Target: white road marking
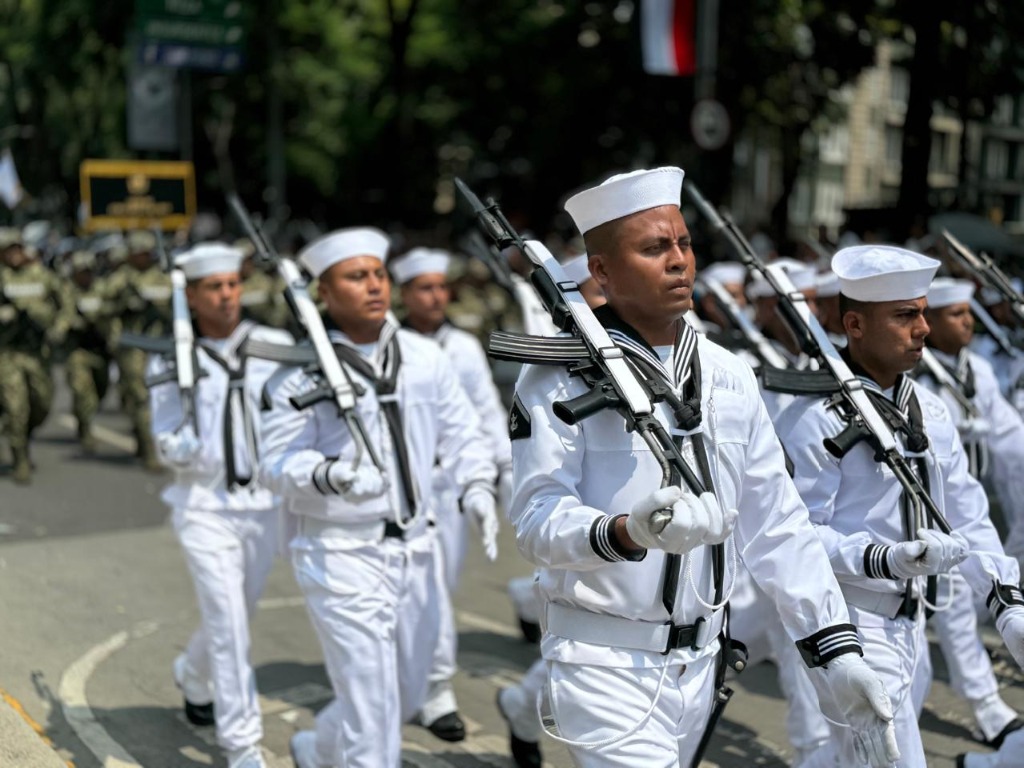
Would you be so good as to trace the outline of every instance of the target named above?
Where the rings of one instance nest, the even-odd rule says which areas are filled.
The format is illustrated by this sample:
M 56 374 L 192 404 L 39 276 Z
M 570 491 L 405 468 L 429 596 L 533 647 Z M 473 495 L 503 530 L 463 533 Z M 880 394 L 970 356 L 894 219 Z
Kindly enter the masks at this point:
M 151 635 L 161 627 L 159 622 L 149 620 L 137 623 L 131 630 L 119 632 L 94 646 L 66 669 L 61 678 L 58 693 L 64 716 L 78 737 L 94 755 L 104 768 L 143 768 L 138 761 L 103 728 L 90 708 L 86 694 L 88 680 L 98 667 L 132 640 Z M 305 684 L 280 691 L 260 699 L 264 715 L 276 713 L 288 722 L 296 722 L 299 708 L 330 699 L 331 690 L 319 684 Z M 503 754 L 507 748 L 505 741 L 496 736 L 482 734 L 483 727 L 476 721 L 464 717 L 470 737 L 455 748 L 461 753 L 473 755 L 484 765 L 506 768 L 512 763 L 507 758 L 497 757 L 494 753 Z M 403 740 L 402 759 L 417 768 L 453 768 L 453 763 L 431 754 L 427 747 Z M 471 612 L 456 611 L 458 625 L 515 637 L 515 632 L 511 627 Z M 305 603 L 301 596 L 262 599 L 258 606 L 264 610 L 301 607 Z M 263 746 L 268 763 L 276 768 L 286 768 L 291 765 L 290 758 L 278 756 Z M 196 738 L 211 747 L 217 746 L 212 729 L 192 730 Z M 495 682 L 505 680 L 496 676 Z

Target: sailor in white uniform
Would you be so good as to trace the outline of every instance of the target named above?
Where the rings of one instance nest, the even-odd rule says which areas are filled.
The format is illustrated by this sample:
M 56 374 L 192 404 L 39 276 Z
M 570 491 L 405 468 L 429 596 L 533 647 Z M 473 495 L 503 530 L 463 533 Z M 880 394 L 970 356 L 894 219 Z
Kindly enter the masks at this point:
M 318 714 L 315 731 L 301 731 L 291 738 L 292 758 L 300 768 L 399 768 L 401 761 L 401 725 L 421 709 L 428 687 L 428 675 L 438 636 L 438 550 L 431 504 L 434 462 L 452 477 L 464 513 L 481 521 L 494 516 L 496 474 L 492 451 L 484 443 L 477 416 L 443 350 L 432 341 L 402 329 L 389 319 L 390 283 L 384 266 L 389 243 L 382 231 L 354 227 L 325 235 L 299 252 L 298 260 L 319 282 L 318 291 L 331 324 L 328 333 L 338 357 L 358 396 L 351 418 L 342 418 L 331 398 L 301 409 L 302 396 L 318 388 L 318 380 L 300 368 L 281 373 L 268 388 L 271 410 L 264 415 L 265 453 L 260 467 L 267 483 L 287 500 L 289 511 L 298 516 L 298 532 L 291 544 L 294 571 L 320 642 L 336 698 Z
M 677 437 L 687 463 L 710 491 L 695 496 L 675 478 L 664 488 L 662 470 L 645 441 L 614 411 L 604 410 L 571 427 L 554 414 L 553 405 L 587 393 L 589 386 L 560 366 L 527 365 L 519 380 L 511 414 L 514 487 L 511 517 L 521 553 L 541 569 L 539 587 L 545 603 L 542 648 L 549 672 L 543 707 L 577 766 L 677 766 L 691 763 L 711 712 L 728 588 L 741 557 L 776 603 L 791 637 L 846 715 L 857 722 L 861 746 L 876 766 L 888 765 L 898 752 L 889 722 L 889 702 L 877 675 L 868 668 L 825 554 L 783 465 L 785 461 L 748 366 L 680 321 L 691 304 L 695 259 L 679 206 L 683 171 L 674 167 L 622 174 L 570 198 L 565 205 L 585 239 L 592 273 L 609 301 L 596 313 L 641 377 L 665 390 L 667 401 L 657 405 L 657 419 Z M 652 523 L 653 512 L 671 509 L 670 519 L 660 532 Z
M 901 768 L 923 768 L 926 764 L 916 717 L 931 678 L 924 632 L 925 578 L 948 574 L 957 565 L 975 593 L 987 598 L 1006 643 L 1017 659 L 1024 659 L 1024 621 L 1014 617 L 1023 614 L 1017 561 L 1006 556 L 988 517 L 987 499 L 980 485 L 968 474 L 965 454 L 950 414 L 941 400 L 904 375 L 920 361 L 928 326 L 924 316 L 928 288 L 940 262 L 892 246 L 869 245 L 843 249 L 833 257 L 832 268 L 840 278 L 843 320 L 849 343 L 843 354 L 866 391 L 895 427 L 902 453 L 954 530 L 947 536 L 910 500 L 888 466 L 875 460 L 875 450 L 864 441 L 854 444 L 838 459 L 823 446 L 848 426 L 829 398 L 802 396 L 784 412 L 776 427 L 794 467 L 796 484 L 808 508 L 864 642 L 866 659 L 884 679 L 894 707 Z M 857 765 L 851 735 L 839 718 L 831 715 L 833 739 L 804 765 Z
M 511 490 L 511 448 L 506 426 L 507 418 L 484 351 L 476 337 L 451 325 L 445 313 L 450 297 L 448 274 L 451 257 L 445 250 L 415 248 L 390 264 L 406 312 L 404 327 L 436 342 L 441 346 L 457 375 L 460 385 L 475 409 L 485 442 L 498 469 L 499 501 L 507 506 Z M 430 677 L 430 690 L 420 713 L 420 722 L 438 737 L 448 741 L 460 741 L 465 738 L 465 725 L 460 716 L 451 680 L 456 670 L 457 634 L 450 598 L 458 587 L 466 552 L 467 527 L 472 525 L 490 561 L 497 557 L 498 520 L 496 515 L 482 520 L 466 517 L 458 507 L 457 483 L 438 465 L 434 471 L 432 503 L 443 557 L 440 634 Z
M 244 342 L 249 338 L 286 344 L 292 341 L 289 334 L 241 319 L 241 251 L 222 243 L 199 244 L 177 259 L 188 282 L 186 291 L 194 319 L 199 377 L 195 389 L 196 424 L 183 423 L 182 402 L 174 379 L 151 389 L 152 427 L 160 461 L 174 470 L 174 480 L 161 495 L 172 510 L 173 526 L 183 547 L 198 599 L 202 624 L 174 664 L 174 676 L 185 697 L 186 717 L 197 725 L 216 723 L 217 741 L 226 754 L 229 768 L 263 768 L 259 744 L 263 734 L 254 673 L 249 660 L 250 644 L 249 623 L 280 545 L 281 523 L 279 501 L 260 479 L 258 468 L 262 439 L 259 415 L 261 390 L 278 365 L 244 355 Z M 151 378 L 167 372 L 169 364 L 164 358 L 152 357 L 147 371 Z

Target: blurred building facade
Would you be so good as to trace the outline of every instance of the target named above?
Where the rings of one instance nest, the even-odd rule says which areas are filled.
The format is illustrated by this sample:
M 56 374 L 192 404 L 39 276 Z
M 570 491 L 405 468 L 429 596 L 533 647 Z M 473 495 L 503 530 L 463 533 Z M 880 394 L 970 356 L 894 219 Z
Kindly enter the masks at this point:
M 804 137 L 805 159 L 789 202 L 791 236 L 815 235 L 821 225 L 835 238 L 847 219 L 844 209 L 867 209 L 893 206 L 897 202 L 900 184 L 903 129 L 909 91 L 909 75 L 898 63 L 904 54 L 898 43 L 886 42 L 877 47 L 875 65 L 863 71 L 855 82 L 841 89 L 838 97 L 845 110 L 845 118 Z M 974 210 L 1003 225 L 1010 234 L 1024 235 L 1024 93 L 1000 98 L 996 110 L 986 122 L 969 121 L 965 127 L 959 117 L 937 103 L 931 120 L 932 136 L 929 181 L 937 211 L 958 203 L 961 209 Z M 769 135 L 762 131 L 740 137 L 736 142 L 733 208 L 753 227 L 765 221 L 780 188 L 779 153 Z

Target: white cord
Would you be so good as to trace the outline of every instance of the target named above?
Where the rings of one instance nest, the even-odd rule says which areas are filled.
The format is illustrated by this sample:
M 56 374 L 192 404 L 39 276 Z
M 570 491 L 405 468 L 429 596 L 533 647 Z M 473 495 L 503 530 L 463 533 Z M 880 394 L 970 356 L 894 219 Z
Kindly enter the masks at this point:
M 944 605 L 934 605 L 928 601 L 926 591 L 920 598 L 924 605 L 930 610 L 935 613 L 945 612 L 951 608 L 956 594 L 956 583 L 951 574 L 940 574 L 936 575 L 936 588 L 938 592 L 939 581 L 944 578 L 949 581 L 949 596 Z
M 637 732 L 647 721 L 653 713 L 660 698 L 669 666 L 667 663 L 662 669 L 654 696 L 650 706 L 637 722 L 622 734 L 617 734 L 604 740 L 593 742 L 586 742 L 567 739 L 557 734 L 548 727 L 549 722 L 555 727 L 554 714 L 550 691 L 550 680 L 543 688 L 537 700 L 537 715 L 543 729 L 547 735 L 556 741 L 570 747 L 592 750 L 600 749 L 617 743 Z M 548 700 L 548 708 L 550 715 L 546 718 L 543 711 L 543 700 L 546 696 Z

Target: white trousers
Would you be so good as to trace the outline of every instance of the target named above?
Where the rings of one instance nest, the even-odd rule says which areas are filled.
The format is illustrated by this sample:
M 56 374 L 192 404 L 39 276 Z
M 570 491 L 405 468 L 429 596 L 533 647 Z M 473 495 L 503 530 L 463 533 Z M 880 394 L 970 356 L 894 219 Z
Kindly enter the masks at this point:
M 179 509 L 173 512 L 172 523 L 183 548 L 196 593 L 201 619 L 201 626 L 192 636 L 186 648 L 186 677 L 212 684 L 218 744 L 225 750 L 234 750 L 257 744 L 263 736 L 254 671 L 249 662 L 250 644 L 249 619 L 261 595 L 279 545 L 279 514 L 276 509 L 251 512 L 219 512 Z
M 690 766 L 708 721 L 712 706 L 716 655 L 711 655 L 688 665 L 672 665 L 663 669 L 611 668 L 549 661 L 545 713 L 549 710 L 560 739 L 577 742 L 567 747 L 574 764 L 582 768 L 677 768 Z M 614 739 L 613 743 L 598 747 L 592 745 Z M 643 723 L 634 732 L 624 735 L 639 723 Z
M 896 768 L 927 768 L 918 722 L 919 708 L 923 703 L 931 678 L 931 667 L 928 658 L 928 645 L 925 637 L 923 616 L 914 621 L 905 618 L 891 619 L 850 605 L 850 622 L 857 626 L 863 643 L 864 659 L 881 678 L 893 706 L 896 739 L 901 755 Z M 866 764 L 857 759 L 852 732 L 843 724 L 830 723 L 831 735 L 829 742 L 806 760 L 803 766 L 860 768 Z M 828 698 L 828 692 L 823 688 L 818 691 L 820 699 Z M 823 674 L 812 671 L 819 683 L 825 678 Z M 838 716 L 833 710 L 828 716 L 838 722 Z
M 998 752 L 994 753 L 972 753 L 967 757 L 965 764 L 967 768 L 1021 768 L 1024 752 L 1024 730 L 1017 730 L 1007 736 Z
M 998 692 L 998 686 L 988 654 L 980 638 L 972 591 L 958 569 L 951 573 L 952 585 L 955 590 L 952 603 L 948 609 L 934 613 L 930 620 L 938 636 L 941 649 L 950 673 L 951 686 L 958 694 L 971 701 L 977 701 Z M 944 605 L 949 596 L 950 581 L 944 578 L 940 582 L 939 606 Z
M 530 742 L 539 742 L 543 731 L 539 715 L 538 709 L 548 676 L 548 664 L 543 658 L 539 658 L 532 664 L 518 684 L 509 687 L 508 692 L 503 698 L 503 706 L 513 733 L 520 739 Z
M 408 541 L 392 538 L 376 541 L 298 537 L 292 544 L 293 567 L 324 654 L 325 665 L 336 698 L 317 717 L 316 730 L 318 759 L 323 765 L 350 768 L 401 768 L 401 726 L 421 708 L 427 689 L 427 677 L 438 634 L 435 534 L 430 530 Z

